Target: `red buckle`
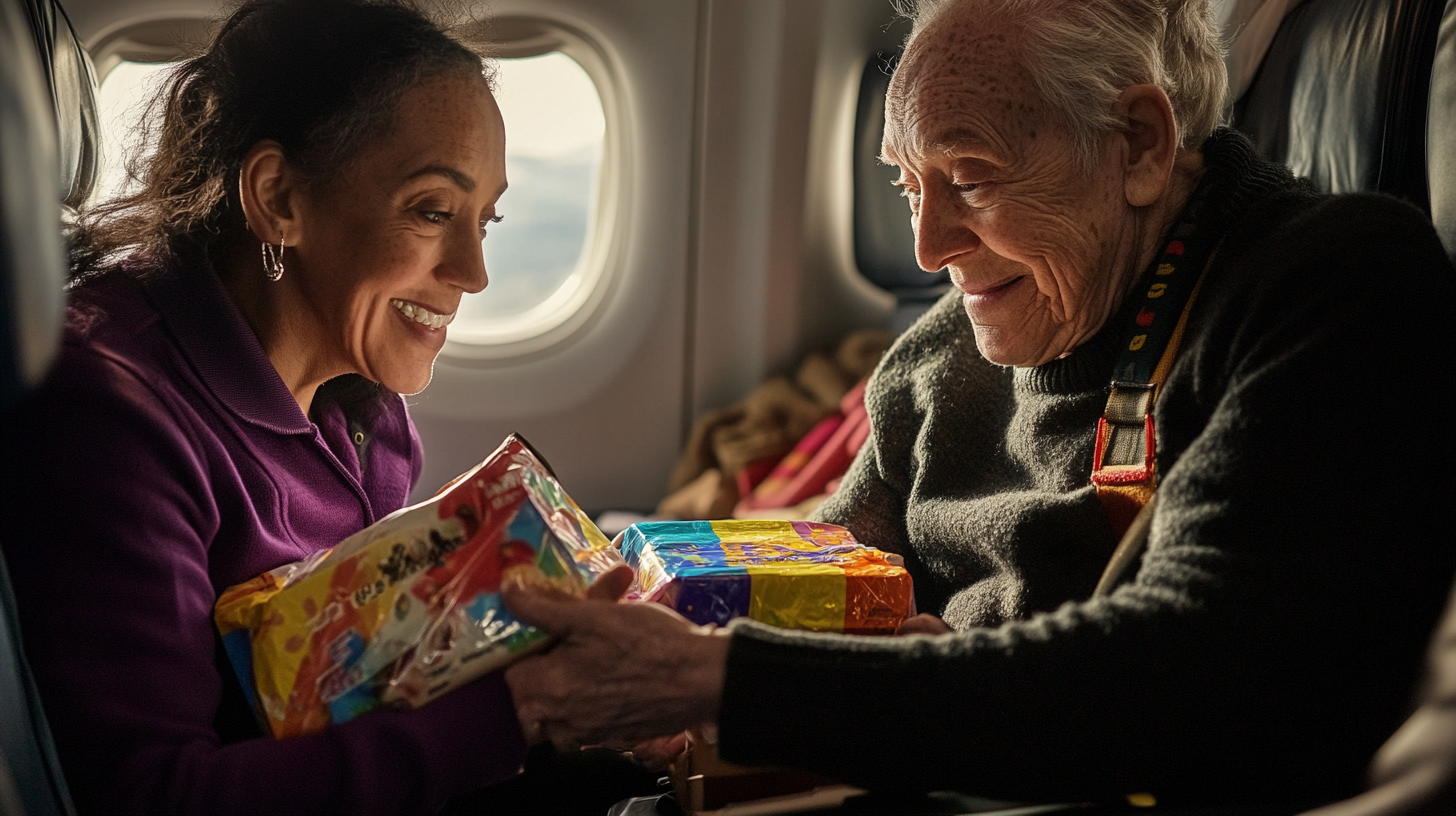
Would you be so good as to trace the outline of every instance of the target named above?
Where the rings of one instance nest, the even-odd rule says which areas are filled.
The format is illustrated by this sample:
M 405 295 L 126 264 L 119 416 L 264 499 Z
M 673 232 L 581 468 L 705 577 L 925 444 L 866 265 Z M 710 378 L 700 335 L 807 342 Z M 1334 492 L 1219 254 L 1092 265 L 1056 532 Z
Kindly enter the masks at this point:
M 1094 454 L 1094 464 L 1091 479 L 1093 484 L 1103 486 L 1151 483 L 1153 476 L 1156 457 L 1155 452 L 1155 433 L 1153 416 L 1149 413 L 1145 418 L 1145 458 L 1142 465 L 1103 465 L 1104 453 L 1112 430 L 1105 417 L 1099 417 Z

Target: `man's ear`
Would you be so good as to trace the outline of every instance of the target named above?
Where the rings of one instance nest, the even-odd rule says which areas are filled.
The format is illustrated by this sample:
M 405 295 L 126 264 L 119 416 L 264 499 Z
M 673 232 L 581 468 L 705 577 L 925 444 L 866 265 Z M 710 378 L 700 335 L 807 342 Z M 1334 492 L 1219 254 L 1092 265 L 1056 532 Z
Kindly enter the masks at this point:
M 239 193 L 244 215 L 252 232 L 260 241 L 272 244 L 286 243 L 290 246 L 295 245 L 300 237 L 296 197 L 297 187 L 295 176 L 291 171 L 281 145 L 273 140 L 262 140 L 255 144 L 243 158 L 239 178 Z
M 1124 123 L 1125 129 L 1118 135 L 1125 140 L 1127 149 L 1124 179 L 1125 195 L 1129 204 L 1136 207 L 1148 206 L 1158 201 L 1167 190 L 1177 154 L 1178 133 L 1170 102 L 1162 88 L 1148 83 L 1127 88 L 1113 105 L 1113 116 Z

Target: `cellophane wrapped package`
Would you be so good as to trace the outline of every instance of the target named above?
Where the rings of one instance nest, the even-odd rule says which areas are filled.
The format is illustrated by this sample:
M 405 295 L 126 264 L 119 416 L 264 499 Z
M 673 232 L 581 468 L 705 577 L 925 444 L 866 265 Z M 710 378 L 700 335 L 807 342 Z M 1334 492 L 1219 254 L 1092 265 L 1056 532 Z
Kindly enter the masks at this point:
M 649 522 L 636 524 L 624 531 L 621 552 L 637 574 L 628 598 L 663 603 L 698 624 L 723 624 L 735 617 L 746 617 L 782 628 L 862 634 L 892 634 L 913 610 L 912 581 L 899 556 L 859 544 L 846 528 L 822 523 L 750 520 Z
M 545 640 L 545 634 L 516 620 L 500 603 L 502 580 L 516 573 L 529 583 L 580 596 L 597 577 L 622 561 L 615 549 L 558 484 L 545 464 L 519 436 L 512 435 L 488 458 L 429 501 L 400 510 L 324 552 L 268 572 L 226 591 L 215 606 L 215 618 L 229 657 L 260 720 L 275 737 L 309 734 L 379 707 L 417 707 L 469 681 L 501 667 Z

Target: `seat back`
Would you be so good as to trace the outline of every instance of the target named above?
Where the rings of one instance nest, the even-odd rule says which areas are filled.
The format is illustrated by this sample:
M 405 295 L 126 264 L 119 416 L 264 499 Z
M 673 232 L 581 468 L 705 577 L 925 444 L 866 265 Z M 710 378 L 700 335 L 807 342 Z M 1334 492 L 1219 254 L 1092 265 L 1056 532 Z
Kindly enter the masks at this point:
M 62 325 L 66 268 L 59 213 L 42 202 L 61 200 L 79 205 L 95 176 L 94 76 L 70 68 L 89 66 L 89 59 L 63 48 L 45 52 L 36 43 L 48 40 L 79 46 L 58 7 L 39 15 L 40 7 L 29 0 L 0 0 L 0 411 L 5 411 L 43 378 L 57 350 Z M 8 572 L 0 556 L 0 815 L 57 816 L 73 812 L 40 702 L 24 656 Z M 90 129 L 82 116 L 61 119 L 59 134 L 76 142 L 64 150 L 58 148 L 56 100 L 81 96 L 90 91 Z M 75 88 L 52 93 L 47 83 L 51 78 L 75 83 Z M 40 54 L 60 55 L 60 65 L 47 70 Z M 54 34 L 63 23 L 65 37 Z M 72 162 L 63 173 L 62 158 Z
M 1427 111 L 1432 62 L 1444 3 L 1437 0 L 1306 0 L 1285 17 L 1249 89 L 1234 106 L 1233 125 L 1251 136 L 1264 157 L 1290 166 L 1297 175 L 1310 177 L 1321 190 L 1338 193 L 1379 191 L 1398 196 L 1429 212 L 1426 157 Z
M 1430 213 L 1436 229 L 1448 251 L 1456 262 L 1456 2 L 1446 2 L 1439 27 L 1430 80 L 1425 153 L 1428 174 Z
M 63 204 L 72 211 L 79 210 L 94 188 L 100 166 L 99 117 L 96 98 L 97 76 L 90 56 L 76 35 L 61 5 L 53 0 L 20 0 L 30 21 L 31 33 L 51 94 L 52 107 L 58 133 L 58 168 Z

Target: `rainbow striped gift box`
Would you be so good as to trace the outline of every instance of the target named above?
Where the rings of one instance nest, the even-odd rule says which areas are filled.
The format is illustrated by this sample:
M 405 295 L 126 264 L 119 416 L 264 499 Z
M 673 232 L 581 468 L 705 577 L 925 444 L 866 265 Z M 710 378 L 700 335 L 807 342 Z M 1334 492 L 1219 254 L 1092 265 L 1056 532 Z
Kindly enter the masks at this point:
M 891 634 L 913 610 L 912 581 L 899 556 L 861 545 L 846 528 L 822 523 L 751 520 L 720 521 L 652 522 L 635 524 L 624 533 L 621 553 L 637 574 L 629 599 L 660 602 L 699 624 L 726 624 L 731 618 L 744 617 L 782 628 L 862 634 Z

